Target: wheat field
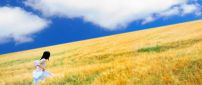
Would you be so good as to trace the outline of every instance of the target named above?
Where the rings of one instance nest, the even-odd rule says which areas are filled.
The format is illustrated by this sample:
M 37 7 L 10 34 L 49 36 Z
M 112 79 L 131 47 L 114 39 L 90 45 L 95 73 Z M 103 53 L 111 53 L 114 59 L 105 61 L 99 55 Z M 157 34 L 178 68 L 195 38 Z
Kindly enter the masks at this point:
M 46 79 L 45 81 L 40 82 L 40 85 L 201 85 L 202 83 L 202 20 L 197 20 L 199 21 L 194 21 L 185 23 L 161 27 L 138 31 L 126 33 L 110 36 L 92 39 L 81 41 L 58 45 L 47 47 L 24 51 L 0 55 L 0 85 L 32 85 L 32 72 L 35 68 L 34 67 L 33 62 L 41 57 L 42 53 L 46 50 L 48 50 L 52 53 L 50 59 L 47 63 L 47 70 L 54 73 L 54 77 Z

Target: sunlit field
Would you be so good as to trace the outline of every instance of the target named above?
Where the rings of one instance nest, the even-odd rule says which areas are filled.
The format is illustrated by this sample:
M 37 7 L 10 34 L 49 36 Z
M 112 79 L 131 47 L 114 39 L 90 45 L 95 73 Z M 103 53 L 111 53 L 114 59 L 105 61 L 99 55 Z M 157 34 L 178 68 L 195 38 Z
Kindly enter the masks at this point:
M 52 53 L 50 59 L 47 63 L 47 70 L 55 74 L 55 76 L 42 81 L 40 85 L 198 85 L 202 84 L 202 20 L 196 21 L 174 25 L 144 30 L 132 32 L 110 36 L 99 38 L 87 40 L 64 44 L 42 48 L 7 54 L 0 55 L 0 85 L 32 85 L 32 72 L 35 68 L 34 67 L 33 62 L 41 57 L 42 53 L 46 50 L 48 50 Z

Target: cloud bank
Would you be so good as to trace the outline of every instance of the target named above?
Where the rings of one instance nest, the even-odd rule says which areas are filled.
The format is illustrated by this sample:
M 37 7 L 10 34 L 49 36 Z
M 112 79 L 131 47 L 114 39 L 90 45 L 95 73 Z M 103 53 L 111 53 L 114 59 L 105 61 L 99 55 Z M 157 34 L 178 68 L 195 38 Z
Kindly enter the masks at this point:
M 48 24 L 48 21 L 37 16 L 32 14 L 32 13 L 27 12 L 22 9 L 18 7 L 0 7 L 0 44 L 3 43 L 9 42 L 10 41 L 14 41 L 18 43 L 21 43 L 33 41 L 31 34 L 38 32 L 45 28 Z
M 94 24 L 110 30 L 114 30 L 120 28 L 125 27 L 132 22 L 138 20 L 142 20 L 143 25 L 144 24 L 153 21 L 161 17 L 176 16 L 189 14 L 194 13 L 192 14 L 200 15 L 201 13 L 201 8 L 199 4 L 197 4 L 197 0 L 26 0 L 25 3 L 26 5 L 30 6 L 35 9 L 41 11 L 46 17 L 56 16 L 68 18 L 81 18 L 88 22 L 90 22 Z

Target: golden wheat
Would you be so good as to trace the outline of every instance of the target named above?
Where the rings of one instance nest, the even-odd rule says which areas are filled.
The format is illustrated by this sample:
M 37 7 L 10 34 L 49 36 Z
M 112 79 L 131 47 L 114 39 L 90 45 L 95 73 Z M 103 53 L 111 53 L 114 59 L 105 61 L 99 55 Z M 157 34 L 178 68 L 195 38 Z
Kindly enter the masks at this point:
M 197 85 L 202 84 L 202 20 L 196 21 L 186 23 L 162 27 L 139 31 L 121 34 L 100 38 L 93 39 L 65 44 L 36 49 L 13 53 L 8 54 L 0 55 L 0 85 L 32 85 L 32 71 L 34 70 L 33 61 L 40 58 L 44 50 L 49 50 L 52 54 L 50 59 L 47 63 L 47 69 L 56 75 L 55 76 L 47 79 L 40 84 L 45 85 Z

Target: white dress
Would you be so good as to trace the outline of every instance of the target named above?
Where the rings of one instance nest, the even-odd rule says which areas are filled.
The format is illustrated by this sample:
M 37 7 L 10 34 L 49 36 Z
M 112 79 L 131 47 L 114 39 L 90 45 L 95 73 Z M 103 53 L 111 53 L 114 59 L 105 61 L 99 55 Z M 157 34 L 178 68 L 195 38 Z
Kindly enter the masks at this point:
M 46 64 L 45 66 L 45 59 L 40 59 L 42 60 L 36 60 L 34 63 L 35 68 L 36 66 L 36 70 L 33 71 L 33 76 L 34 84 L 37 85 L 38 84 L 40 80 L 44 80 L 46 78 L 51 76 L 51 72 L 50 74 L 49 72 L 45 70 L 46 71 L 41 70 L 43 69 L 38 66 L 40 65 L 45 68 Z

